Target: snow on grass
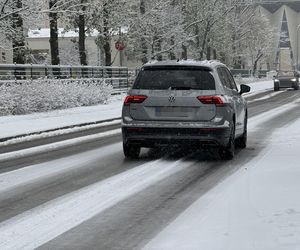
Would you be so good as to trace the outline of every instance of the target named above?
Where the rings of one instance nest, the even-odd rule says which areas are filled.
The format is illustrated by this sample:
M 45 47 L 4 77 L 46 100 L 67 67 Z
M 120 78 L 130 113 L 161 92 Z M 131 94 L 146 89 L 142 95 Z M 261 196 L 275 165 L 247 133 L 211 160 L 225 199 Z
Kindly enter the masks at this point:
M 102 80 L 96 79 L 62 80 L 39 79 L 41 80 L 25 81 L 20 84 L 16 83 L 8 83 L 0 85 L 0 116 L 9 115 L 17 115 L 41 112 L 84 106 L 89 106 L 104 103 L 106 103 L 112 92 L 112 86 Z
M 194 162 L 184 161 L 180 160 L 171 162 L 162 159 L 147 163 L 135 168 L 102 181 L 91 185 L 51 201 L 27 211 L 0 224 L 0 250 L 13 249 L 34 249 L 44 244 L 98 214 L 102 212 L 106 209 L 160 181 L 194 165 Z
M 300 143 L 300 119 L 293 124 L 278 130 L 272 136 L 271 145 L 256 158 L 239 171 L 202 197 L 193 204 L 150 242 L 144 249 L 184 249 L 191 250 L 195 249 L 216 250 L 228 249 L 233 250 L 247 250 L 258 249 L 263 250 L 272 249 L 283 250 L 300 249 L 300 201 L 299 197 L 300 183 L 299 153 Z

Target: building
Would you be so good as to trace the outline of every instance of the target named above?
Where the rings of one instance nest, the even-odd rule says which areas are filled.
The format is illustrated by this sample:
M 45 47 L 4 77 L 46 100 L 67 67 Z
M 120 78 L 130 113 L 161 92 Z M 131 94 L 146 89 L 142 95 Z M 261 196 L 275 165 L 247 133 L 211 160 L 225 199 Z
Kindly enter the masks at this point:
M 31 52 L 31 60 L 34 64 L 38 63 L 39 64 L 50 63 L 50 45 L 49 41 L 50 37 L 50 28 L 43 28 L 41 29 L 29 30 L 28 35 L 26 39 L 28 46 Z M 62 65 L 66 64 L 79 65 L 78 40 L 78 31 L 66 31 L 60 27 L 58 36 L 59 38 L 60 60 Z M 95 31 L 91 34 L 87 35 L 86 40 L 86 48 L 88 64 L 93 66 L 97 66 L 104 65 L 104 60 L 103 53 L 96 44 L 96 40 L 99 32 Z M 112 66 L 124 66 L 133 68 L 138 66 L 139 62 L 133 60 L 129 60 L 126 55 L 125 51 L 118 51 L 116 48 L 114 39 L 112 39 L 111 46 L 112 57 L 113 61 Z
M 252 0 L 247 2 L 253 4 L 257 4 L 261 11 L 270 21 L 275 31 L 279 32 L 274 41 L 274 52 L 272 57 L 273 65 L 272 69 L 281 70 L 291 70 L 295 68 L 297 63 L 297 54 L 300 58 L 300 47 L 298 44 L 297 32 L 297 28 L 300 23 L 300 1 L 293 0 L 287 1 L 289 0 L 276 1 L 278 0 Z

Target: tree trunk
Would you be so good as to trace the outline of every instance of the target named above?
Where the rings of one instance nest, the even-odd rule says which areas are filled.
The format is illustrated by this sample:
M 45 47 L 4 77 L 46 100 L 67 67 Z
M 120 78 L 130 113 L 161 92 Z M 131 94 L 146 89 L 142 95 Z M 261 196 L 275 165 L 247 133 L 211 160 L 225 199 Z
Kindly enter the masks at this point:
M 203 60 L 204 58 L 204 52 L 207 45 L 207 38 L 210 30 L 209 26 L 209 22 L 207 25 L 203 36 L 202 45 L 200 49 L 200 56 L 199 60 Z
M 50 41 L 49 39 L 50 45 L 51 61 L 52 65 L 59 65 L 60 63 L 59 54 L 58 35 L 58 26 L 57 21 L 58 23 L 58 17 L 56 12 L 52 12 L 52 10 L 55 5 L 57 1 L 58 0 L 49 0 L 49 7 L 50 11 L 49 15 L 50 23 Z M 55 73 L 60 73 L 56 70 L 57 72 Z
M 144 64 L 148 62 L 148 56 L 147 58 L 148 53 L 148 49 L 147 44 L 145 39 L 142 34 L 141 39 L 142 56 L 142 63 Z M 143 15 L 146 13 L 146 9 L 145 2 L 146 1 L 142 0 L 140 2 L 140 14 Z
M 259 52 L 260 53 L 258 53 L 253 65 L 252 76 L 255 76 L 257 69 L 257 65 L 259 61 L 263 56 L 263 54 Z
M 156 60 L 160 61 L 164 60 L 163 59 L 161 52 L 162 49 L 161 40 L 156 37 L 155 40 L 157 40 L 155 46 L 156 51 L 157 49 L 158 55 L 156 56 Z
M 25 40 L 23 26 L 23 20 L 19 13 L 15 13 L 17 14 L 13 14 L 13 28 L 17 34 L 13 37 L 12 41 L 13 51 L 13 57 L 14 63 L 19 64 L 24 64 L 25 62 Z M 15 0 L 14 3 L 14 7 L 17 11 L 17 9 L 22 9 L 23 5 L 21 0 Z
M 111 41 L 109 31 L 109 11 L 107 8 L 107 4 L 104 4 L 103 8 L 104 18 L 103 22 L 104 26 L 103 28 L 104 34 L 104 45 L 105 61 L 105 65 L 107 66 L 111 66 L 112 62 L 111 47 Z
M 188 49 L 186 45 L 184 44 L 182 44 L 182 48 L 181 57 L 182 60 L 187 60 L 188 56 Z M 186 3 L 187 2 L 183 1 L 181 3 L 181 9 L 184 16 L 187 17 L 187 14 Z
M 85 14 L 86 8 L 84 5 L 82 8 L 82 12 L 79 16 L 78 26 L 79 28 L 79 48 L 80 64 L 83 65 L 87 65 L 87 60 L 85 44 L 86 35 L 85 26 Z M 85 0 L 81 0 L 81 4 L 84 4 L 85 2 Z
M 176 58 L 176 56 L 173 50 L 174 49 L 172 49 L 169 54 L 170 61 L 171 60 L 175 60 Z M 175 43 L 174 38 L 173 36 L 171 39 L 170 45 L 171 43 L 171 47 L 174 47 Z
M 174 49 L 172 49 L 169 54 L 169 58 L 172 60 L 175 60 L 176 58 L 176 56 L 174 52 Z M 170 44 L 172 48 L 173 46 L 174 48 L 175 43 L 175 39 L 173 35 L 171 38 Z M 176 6 L 177 2 L 178 1 L 174 0 L 171 2 L 171 6 L 174 7 Z
M 209 38 L 207 42 L 208 46 L 207 44 L 207 49 L 206 56 L 207 60 L 211 60 L 211 48 L 209 44 L 210 43 L 210 39 Z
M 181 59 L 186 60 L 187 60 L 187 56 L 188 58 L 187 53 L 187 46 L 183 45 L 182 46 L 182 52 Z
M 215 49 L 213 49 L 213 60 L 217 60 L 217 50 Z
M 211 60 L 211 47 L 209 46 L 207 46 L 207 51 L 206 56 L 207 60 Z

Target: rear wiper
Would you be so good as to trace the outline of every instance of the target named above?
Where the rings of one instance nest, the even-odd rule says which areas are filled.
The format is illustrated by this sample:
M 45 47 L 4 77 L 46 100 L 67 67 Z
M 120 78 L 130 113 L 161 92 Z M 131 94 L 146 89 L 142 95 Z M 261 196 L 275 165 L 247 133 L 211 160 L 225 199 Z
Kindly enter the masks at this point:
M 191 88 L 192 87 L 182 86 L 177 86 L 175 87 L 175 86 L 170 88 L 173 90 L 190 90 Z

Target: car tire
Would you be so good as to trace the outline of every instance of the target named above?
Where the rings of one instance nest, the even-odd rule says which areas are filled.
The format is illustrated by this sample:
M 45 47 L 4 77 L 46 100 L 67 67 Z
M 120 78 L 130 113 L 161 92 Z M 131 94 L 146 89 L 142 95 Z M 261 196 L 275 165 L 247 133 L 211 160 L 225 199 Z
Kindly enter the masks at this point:
M 233 126 L 232 130 L 231 128 L 231 133 L 229 141 L 227 145 L 228 146 L 222 147 L 220 149 L 219 154 L 222 160 L 232 160 L 234 158 L 235 152 L 235 127 Z
M 279 87 L 278 86 L 274 86 L 274 91 L 279 91 Z
M 247 116 L 245 117 L 244 126 L 244 132 L 242 136 L 236 140 L 236 143 L 237 147 L 241 148 L 242 149 L 246 148 L 247 146 Z
M 123 143 L 123 152 L 126 158 L 133 159 L 138 159 L 140 154 L 141 148 L 140 146 L 134 145 L 127 143 L 128 144 Z
M 299 90 L 299 85 L 295 85 L 294 88 L 294 90 Z

